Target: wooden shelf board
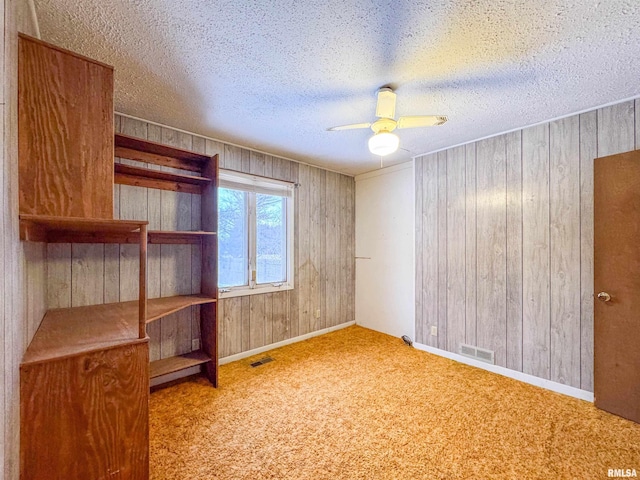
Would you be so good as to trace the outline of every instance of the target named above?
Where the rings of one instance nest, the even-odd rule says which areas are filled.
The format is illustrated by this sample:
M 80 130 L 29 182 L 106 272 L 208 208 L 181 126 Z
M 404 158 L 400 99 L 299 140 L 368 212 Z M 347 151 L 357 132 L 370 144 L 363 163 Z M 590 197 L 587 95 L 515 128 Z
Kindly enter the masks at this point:
M 209 362 L 212 360 L 207 354 L 200 350 L 160 360 L 154 361 L 150 363 L 150 378 L 154 378 L 171 373 L 172 373 Z
M 165 172 L 157 170 L 141 168 L 123 164 L 114 164 L 114 170 L 115 174 L 114 181 L 117 184 L 121 184 L 174 191 L 197 194 L 201 194 L 203 186 L 211 184 L 212 180 L 208 178 L 188 175 Z
M 60 230 L 58 231 L 52 231 L 48 232 L 47 237 L 45 241 L 49 243 L 90 243 L 95 244 L 99 243 L 120 244 L 140 244 L 140 236 L 139 232 L 72 232 Z
M 138 300 L 125 302 L 48 310 L 40 326 L 27 350 L 23 359 L 23 364 L 40 362 L 138 341 Z M 190 306 L 216 302 L 215 298 L 202 295 L 186 295 L 151 299 L 147 299 L 147 323 L 153 321 Z
M 190 171 L 201 172 L 211 159 L 211 157 L 205 155 L 192 152 L 129 136 L 120 134 L 115 134 L 115 157 L 124 158 L 138 161 L 177 168 Z
M 139 244 L 139 230 L 141 225 L 148 225 L 147 221 L 112 220 L 30 215 L 20 215 L 20 239 L 27 241 L 58 243 L 106 243 Z M 148 231 L 148 244 L 199 244 L 203 238 L 214 236 L 217 232 L 199 231 Z
M 58 309 L 49 310 L 45 315 L 36 333 L 23 358 L 23 364 L 36 363 L 70 356 L 134 342 L 145 341 L 138 339 L 138 301 Z
M 216 302 L 216 299 L 211 297 L 199 295 L 189 295 L 185 296 L 178 296 L 150 299 L 147 300 L 147 316 L 146 323 L 149 323 L 159 319 L 165 316 L 191 306 Z
M 109 232 L 134 232 L 139 230 L 142 225 L 147 225 L 149 221 L 135 220 L 91 219 L 87 218 L 51 216 L 24 214 L 19 215 L 21 222 L 27 224 L 38 225 L 51 230 L 60 230 L 81 232 L 85 231 L 88 232 L 98 231 Z
M 204 238 L 216 235 L 216 232 L 198 231 L 148 231 L 148 244 L 199 244 L 203 238 Z

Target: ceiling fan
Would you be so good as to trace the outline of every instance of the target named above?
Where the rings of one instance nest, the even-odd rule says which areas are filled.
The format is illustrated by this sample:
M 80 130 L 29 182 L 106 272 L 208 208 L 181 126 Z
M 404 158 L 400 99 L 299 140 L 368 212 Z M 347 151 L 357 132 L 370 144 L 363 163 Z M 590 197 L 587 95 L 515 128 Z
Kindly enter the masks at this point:
M 388 87 L 383 87 L 378 90 L 377 96 L 376 115 L 379 119 L 371 123 L 362 123 L 345 125 L 332 127 L 326 130 L 333 131 L 370 128 L 375 133 L 368 141 L 369 150 L 374 154 L 381 156 L 389 155 L 397 150 L 399 146 L 399 137 L 392 132 L 396 129 L 412 128 L 443 125 L 449 119 L 445 116 L 439 115 L 400 116 L 397 121 L 394 119 L 395 113 L 396 95 L 392 89 Z

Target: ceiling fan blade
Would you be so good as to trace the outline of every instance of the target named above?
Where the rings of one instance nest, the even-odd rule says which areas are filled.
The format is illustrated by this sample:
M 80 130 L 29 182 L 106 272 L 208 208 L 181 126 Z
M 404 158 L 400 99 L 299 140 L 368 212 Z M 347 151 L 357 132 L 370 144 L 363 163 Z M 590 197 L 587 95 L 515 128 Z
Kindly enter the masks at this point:
M 438 126 L 442 125 L 447 122 L 448 118 L 446 116 L 438 115 L 424 115 L 422 116 L 403 116 L 398 119 L 397 124 L 397 128 L 401 129 L 404 128 L 411 128 L 431 126 Z
M 356 124 L 351 124 L 327 128 L 327 131 L 338 131 L 342 130 L 359 129 L 369 128 L 371 127 L 371 123 L 360 123 Z
M 378 93 L 376 109 L 376 116 L 383 118 L 389 118 L 393 119 L 395 117 L 396 95 L 390 88 L 381 88 Z

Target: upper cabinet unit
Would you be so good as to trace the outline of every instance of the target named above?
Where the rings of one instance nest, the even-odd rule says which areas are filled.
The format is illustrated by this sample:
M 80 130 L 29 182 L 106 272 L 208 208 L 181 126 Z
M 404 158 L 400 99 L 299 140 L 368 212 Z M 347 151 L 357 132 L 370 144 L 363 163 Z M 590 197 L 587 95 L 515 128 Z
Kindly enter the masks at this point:
M 19 45 L 18 100 L 20 214 L 113 219 L 113 149 L 113 68 L 109 66 L 20 34 Z

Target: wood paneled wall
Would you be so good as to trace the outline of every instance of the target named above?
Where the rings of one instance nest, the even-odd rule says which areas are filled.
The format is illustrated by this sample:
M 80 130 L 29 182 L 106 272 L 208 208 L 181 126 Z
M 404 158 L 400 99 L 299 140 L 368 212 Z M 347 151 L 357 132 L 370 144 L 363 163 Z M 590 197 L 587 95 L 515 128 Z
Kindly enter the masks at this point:
M 457 353 L 462 342 L 495 351 L 495 364 L 593 392 L 593 159 L 640 148 L 640 100 L 623 103 L 468 144 L 416 159 L 416 333 L 418 342 Z M 430 336 L 431 325 L 438 328 L 438 336 Z
M 355 186 L 353 178 L 259 153 L 125 117 L 116 116 L 116 131 L 210 155 L 219 154 L 220 167 L 297 183 L 295 202 L 295 290 L 225 299 L 219 302 L 219 354 L 221 358 L 339 324 L 354 320 L 354 293 L 355 287 L 354 234 Z M 48 248 L 48 308 L 132 300 L 137 298 L 137 251 L 135 246 L 91 244 L 50 244 Z M 116 184 L 114 193 L 115 217 L 123 219 L 147 219 L 150 229 L 200 229 L 200 196 Z M 150 245 L 148 253 L 148 293 L 150 298 L 200 292 L 200 247 L 185 245 Z M 193 307 L 151 324 L 147 329 L 151 338 L 149 357 L 153 360 L 191 351 L 193 339 L 198 338 L 199 307 Z
M 27 346 L 40 323 L 46 309 L 46 276 L 45 249 L 43 244 L 28 244 L 19 242 L 18 217 L 17 97 L 17 38 L 18 16 L 21 20 L 20 29 L 26 33 L 33 34 L 27 2 L 20 2 L 16 0 L 3 0 L 0 4 L 0 102 L 0 340 L 2 346 L 0 357 L 0 414 L 2 418 L 0 433 L 0 479 L 17 479 L 19 475 L 19 365 Z

